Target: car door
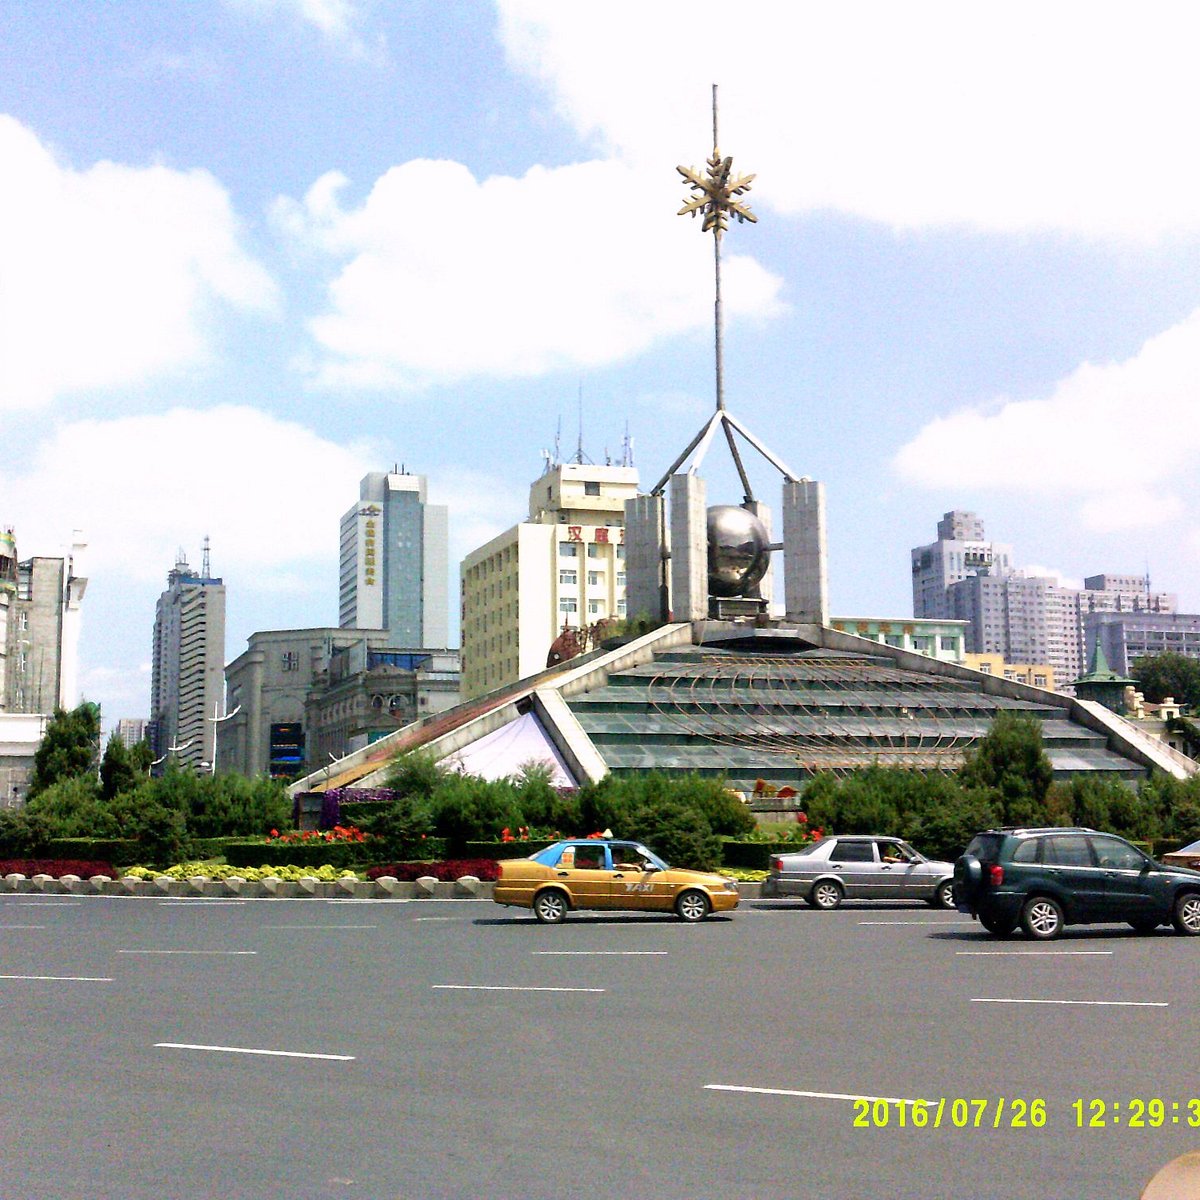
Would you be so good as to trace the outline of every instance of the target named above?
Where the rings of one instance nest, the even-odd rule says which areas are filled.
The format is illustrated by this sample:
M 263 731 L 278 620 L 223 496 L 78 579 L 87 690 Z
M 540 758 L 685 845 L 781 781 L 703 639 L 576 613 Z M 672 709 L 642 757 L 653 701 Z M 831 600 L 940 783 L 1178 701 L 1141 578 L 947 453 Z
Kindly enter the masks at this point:
M 1165 895 L 1157 894 L 1163 890 L 1155 888 L 1156 880 L 1147 867 L 1152 865 L 1145 855 L 1121 839 L 1104 835 L 1094 835 L 1091 839 L 1093 851 L 1102 879 L 1104 891 L 1104 910 L 1113 921 L 1136 921 L 1152 915 L 1166 916 L 1168 905 Z
M 904 898 L 911 895 L 911 883 L 912 853 L 899 840 L 890 838 L 875 840 L 875 872 L 871 894 L 874 898 L 887 899 Z
M 849 898 L 870 898 L 876 895 L 875 889 L 878 885 L 878 865 L 874 843 L 868 839 L 839 839 L 830 852 L 828 864 L 829 870 L 841 882 L 845 896 Z
M 662 878 L 664 871 L 650 869 L 637 846 L 631 843 L 609 843 L 611 863 L 610 903 L 613 908 L 640 910 L 669 910 L 673 900 L 674 886 Z
M 601 909 L 611 907 L 612 872 L 609 867 L 608 846 L 599 840 L 586 840 L 566 846 L 555 872 L 556 880 L 568 890 L 574 907 L 582 909 Z
M 1086 921 L 1102 919 L 1107 909 L 1103 873 L 1095 864 L 1089 837 L 1080 833 L 1052 834 L 1043 840 L 1042 857 L 1044 877 L 1048 885 L 1066 903 L 1069 918 Z

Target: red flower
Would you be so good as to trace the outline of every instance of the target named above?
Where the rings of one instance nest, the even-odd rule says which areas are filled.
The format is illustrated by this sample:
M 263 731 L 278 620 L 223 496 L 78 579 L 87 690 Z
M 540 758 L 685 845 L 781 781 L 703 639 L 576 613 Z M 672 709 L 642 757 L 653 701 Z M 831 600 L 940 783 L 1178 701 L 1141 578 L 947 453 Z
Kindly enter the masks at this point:
M 797 811 L 796 816 L 796 821 L 799 823 L 807 823 L 808 818 L 806 814 L 802 811 Z

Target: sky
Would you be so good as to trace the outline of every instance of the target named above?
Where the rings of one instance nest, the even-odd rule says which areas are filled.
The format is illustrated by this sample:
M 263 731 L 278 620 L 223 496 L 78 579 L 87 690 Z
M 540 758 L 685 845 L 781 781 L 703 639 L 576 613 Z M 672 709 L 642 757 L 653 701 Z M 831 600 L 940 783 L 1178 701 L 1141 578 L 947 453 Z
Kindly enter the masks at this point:
M 719 83 L 721 151 L 755 179 L 747 200 L 759 220 L 732 228 L 722 244 L 727 407 L 794 471 L 826 484 L 832 614 L 911 616 L 909 548 L 934 540 L 938 518 L 953 507 L 976 511 L 1022 567 L 1078 584 L 1086 574 L 1149 572 L 1155 590 L 1177 592 L 1182 611 L 1200 611 L 1200 530 L 1189 512 L 1200 474 L 1200 160 L 1194 149 L 1200 82 L 1193 60 L 1195 11 L 1182 4 L 932 2 L 763 5 L 748 19 L 726 4 L 469 0 L 65 0 L 0 7 L 0 525 L 14 527 L 20 556 L 64 554 L 78 528 L 85 538 L 81 692 L 102 704 L 106 723 L 148 713 L 153 609 L 180 548 L 198 569 L 204 537 L 227 590 L 227 662 L 256 630 L 337 624 L 337 528 L 365 473 L 397 465 L 428 476 L 430 501 L 450 506 L 452 597 L 462 556 L 522 518 L 545 452 L 618 461 L 627 435 L 644 485 L 654 484 L 714 407 L 711 240 L 678 211 L 687 194 L 675 166 L 702 166 L 712 148 L 712 84 Z M 704 464 L 711 504 L 742 499 L 726 454 L 715 444 Z M 748 451 L 755 493 L 777 507 L 779 474 Z

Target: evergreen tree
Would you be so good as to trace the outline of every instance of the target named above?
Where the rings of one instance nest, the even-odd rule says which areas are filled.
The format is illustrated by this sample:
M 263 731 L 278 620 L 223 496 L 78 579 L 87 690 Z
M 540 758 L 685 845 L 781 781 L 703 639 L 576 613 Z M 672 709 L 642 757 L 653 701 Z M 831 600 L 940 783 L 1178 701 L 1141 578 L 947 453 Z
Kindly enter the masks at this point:
M 1132 672 L 1147 700 L 1156 704 L 1169 698 L 1194 710 L 1200 708 L 1200 662 L 1178 653 L 1169 652 L 1161 654 L 1141 657 L 1135 660 Z
M 101 795 L 107 801 L 124 792 L 134 790 L 144 777 L 144 770 L 140 773 L 135 766 L 131 753 L 117 734 L 113 732 L 108 740 L 103 758 L 100 765 Z
M 98 705 L 85 701 L 72 710 L 56 709 L 34 757 L 34 766 L 27 797 L 32 798 L 54 783 L 95 772 L 99 755 L 100 725 L 100 710 Z
M 1012 825 L 1039 824 L 1045 820 L 1047 794 L 1053 781 L 1053 768 L 1043 748 L 1040 721 L 1012 712 L 1002 712 L 995 718 L 987 735 L 980 741 L 959 772 L 959 778 L 964 787 L 981 789 L 990 795 L 1000 808 L 1004 823 Z

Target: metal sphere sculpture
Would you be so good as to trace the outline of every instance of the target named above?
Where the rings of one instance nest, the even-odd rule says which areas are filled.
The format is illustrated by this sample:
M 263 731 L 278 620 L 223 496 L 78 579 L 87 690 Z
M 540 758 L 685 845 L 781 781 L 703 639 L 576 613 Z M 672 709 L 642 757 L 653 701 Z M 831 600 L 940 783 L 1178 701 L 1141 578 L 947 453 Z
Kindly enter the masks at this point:
M 732 504 L 709 507 L 707 515 L 708 567 L 708 585 L 710 595 L 727 598 L 738 597 L 754 594 L 767 569 L 769 561 L 769 537 L 763 524 L 753 513 Z

